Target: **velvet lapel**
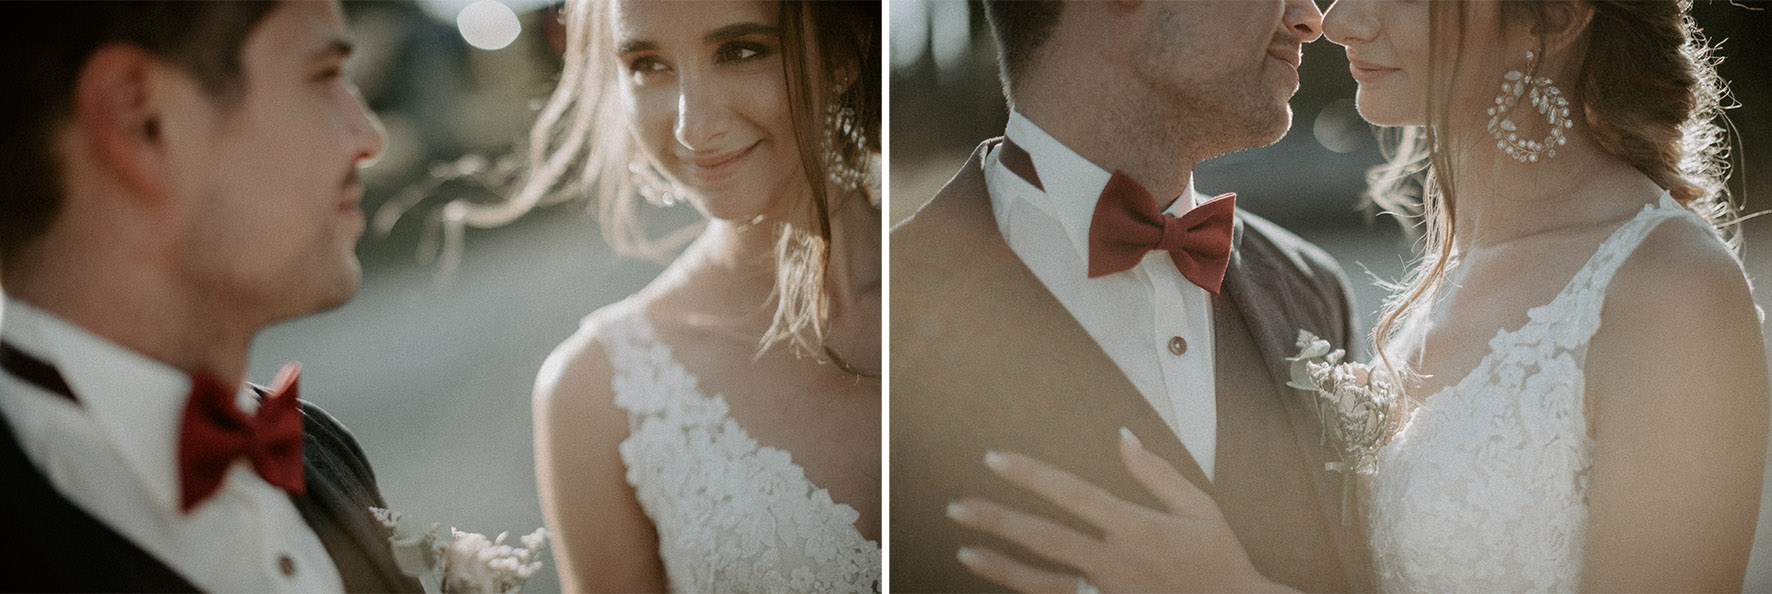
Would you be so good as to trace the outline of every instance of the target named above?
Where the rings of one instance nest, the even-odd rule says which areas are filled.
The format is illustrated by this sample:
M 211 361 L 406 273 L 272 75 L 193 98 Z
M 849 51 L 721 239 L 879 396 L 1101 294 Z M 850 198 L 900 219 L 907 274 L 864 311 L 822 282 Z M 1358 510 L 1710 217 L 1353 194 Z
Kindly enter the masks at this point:
M 1302 307 L 1300 299 L 1317 297 L 1295 294 L 1286 279 L 1296 276 L 1298 272 L 1276 268 L 1288 263 L 1263 236 L 1259 241 L 1245 241 L 1248 227 L 1240 216 L 1234 229 L 1232 254 L 1220 299 L 1228 300 L 1241 314 L 1278 391 L 1274 395 L 1281 400 L 1301 453 L 1320 452 L 1324 463 L 1330 461 L 1329 452 L 1322 443 L 1322 427 L 1313 404 L 1315 396 L 1286 385 L 1290 377 L 1290 365 L 1285 358 L 1296 354 L 1297 330 L 1304 329 L 1342 345 L 1350 337 L 1340 336 L 1342 324 L 1339 320 L 1325 320 Z M 1342 475 L 1326 470 L 1322 464 L 1312 463 L 1310 475 L 1324 519 L 1332 528 L 1349 582 L 1358 590 L 1368 590 L 1370 585 L 1358 569 L 1369 566 L 1369 560 L 1364 559 L 1364 532 L 1357 517 L 1353 526 L 1343 527 L 1340 522 L 1342 507 Z
M 366 493 L 356 493 L 345 483 L 348 479 L 347 461 L 338 459 L 338 453 L 321 442 L 320 427 L 330 429 L 331 425 L 318 424 L 311 411 L 303 407 L 304 433 L 303 450 L 306 494 L 289 496 L 306 522 L 319 538 L 337 568 L 347 592 L 412 591 L 413 585 L 393 564 L 386 534 L 383 528 L 374 524 L 368 507 L 376 502 L 365 502 Z

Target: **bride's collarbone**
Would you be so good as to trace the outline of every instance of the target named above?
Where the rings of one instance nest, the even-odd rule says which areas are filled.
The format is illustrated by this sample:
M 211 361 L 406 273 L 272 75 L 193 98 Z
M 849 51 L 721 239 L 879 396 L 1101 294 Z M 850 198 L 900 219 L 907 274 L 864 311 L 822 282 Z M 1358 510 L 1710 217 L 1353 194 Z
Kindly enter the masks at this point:
M 1474 252 L 1452 268 L 1425 314 L 1425 328 L 1411 350 L 1413 370 L 1421 376 L 1409 392 L 1422 399 L 1462 380 L 1490 354 L 1490 341 L 1500 333 L 1518 331 L 1530 321 L 1529 311 L 1553 302 L 1590 258 L 1599 241 L 1573 234 L 1568 236 L 1541 238 L 1504 247 Z

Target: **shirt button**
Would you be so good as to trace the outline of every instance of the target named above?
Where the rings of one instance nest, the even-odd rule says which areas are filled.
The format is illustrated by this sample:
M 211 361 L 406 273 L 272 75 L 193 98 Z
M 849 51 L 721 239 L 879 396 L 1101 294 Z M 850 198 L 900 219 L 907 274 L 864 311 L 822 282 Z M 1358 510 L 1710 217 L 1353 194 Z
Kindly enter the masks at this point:
M 286 554 L 281 554 L 278 559 L 278 567 L 284 576 L 294 576 L 296 569 L 296 564 L 293 558 Z
M 1171 338 L 1168 344 L 1168 349 L 1173 355 L 1180 356 L 1186 353 L 1188 348 L 1187 342 L 1182 338 L 1177 336 Z

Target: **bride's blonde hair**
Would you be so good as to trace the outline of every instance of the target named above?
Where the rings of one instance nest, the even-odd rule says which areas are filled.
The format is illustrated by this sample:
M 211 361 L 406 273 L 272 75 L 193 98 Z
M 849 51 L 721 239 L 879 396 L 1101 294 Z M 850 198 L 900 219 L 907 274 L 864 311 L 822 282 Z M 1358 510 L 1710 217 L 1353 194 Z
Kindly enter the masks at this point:
M 1713 50 L 1689 16 L 1690 0 L 1645 2 L 1628 0 L 1540 0 L 1499 2 L 1502 24 L 1528 22 L 1545 32 L 1556 3 L 1587 2 L 1595 11 L 1577 51 L 1582 52 L 1579 70 L 1567 87 L 1572 114 L 1603 150 L 1627 162 L 1670 193 L 1676 201 L 1711 224 L 1732 248 L 1739 249 L 1734 227 L 1738 214 L 1725 186 L 1728 143 L 1720 121 L 1727 87 L 1716 71 Z M 1388 343 L 1414 325 L 1409 321 L 1423 312 L 1440 286 L 1452 257 L 1456 185 L 1450 159 L 1452 117 L 1447 95 L 1457 69 L 1468 1 L 1430 3 L 1429 80 L 1433 81 L 1425 98 L 1429 125 L 1386 129 L 1386 162 L 1368 171 L 1368 202 L 1424 228 L 1424 251 L 1407 276 L 1394 287 L 1372 332 L 1379 356 L 1394 371 L 1403 371 L 1388 358 Z
M 798 218 L 775 225 L 775 309 L 771 326 L 760 339 L 759 351 L 787 340 L 803 353 L 821 354 L 847 369 L 847 363 L 825 345 L 828 329 L 832 207 L 836 200 L 866 200 L 877 209 L 877 194 L 866 189 L 835 197 L 827 180 L 826 151 L 838 151 L 839 161 L 866 170 L 880 149 L 880 11 L 878 2 L 811 2 L 787 0 L 780 3 L 780 30 L 788 109 L 810 199 L 797 206 Z M 637 150 L 615 84 L 617 74 L 606 0 L 570 0 L 562 15 L 567 37 L 560 81 L 530 130 L 517 187 L 507 200 L 495 204 L 453 203 L 445 207 L 444 221 L 478 227 L 500 226 L 535 208 L 589 194 L 595 197 L 599 224 L 606 239 L 623 254 L 658 261 L 666 259 L 702 228 L 697 224 L 654 239 L 639 224 L 640 185 L 630 168 Z M 849 142 L 840 130 L 828 130 L 827 109 L 854 110 L 866 145 Z M 848 86 L 838 88 L 840 69 Z M 838 139 L 834 148 L 825 138 Z

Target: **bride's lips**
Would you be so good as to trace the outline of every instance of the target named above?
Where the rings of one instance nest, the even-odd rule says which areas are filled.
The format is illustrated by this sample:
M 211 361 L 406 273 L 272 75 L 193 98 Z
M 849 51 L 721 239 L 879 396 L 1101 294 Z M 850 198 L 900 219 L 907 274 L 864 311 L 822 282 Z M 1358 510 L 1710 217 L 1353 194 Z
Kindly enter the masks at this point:
M 1357 81 L 1364 82 L 1370 81 L 1398 71 L 1397 68 L 1384 66 L 1356 59 L 1349 57 L 1349 71 Z
M 762 142 L 758 141 L 741 149 L 709 155 L 698 155 L 692 154 L 679 157 L 689 173 L 704 181 L 716 181 L 730 176 L 735 173 Z

